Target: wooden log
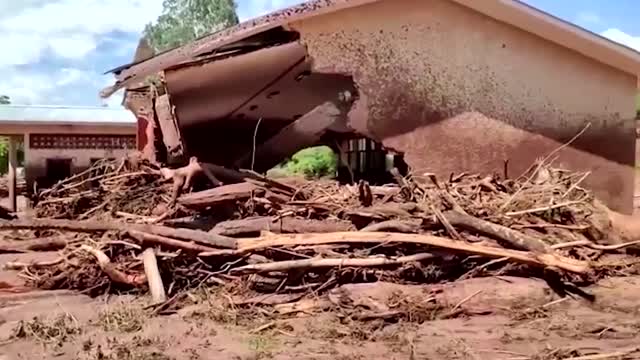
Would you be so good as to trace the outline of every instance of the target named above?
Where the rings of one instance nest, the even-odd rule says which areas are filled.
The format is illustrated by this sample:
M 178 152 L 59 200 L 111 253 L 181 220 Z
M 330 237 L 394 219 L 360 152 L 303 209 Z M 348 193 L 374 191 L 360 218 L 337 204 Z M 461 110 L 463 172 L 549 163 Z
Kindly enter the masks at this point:
M 68 243 L 66 239 L 59 237 L 48 237 L 46 238 L 42 238 L 30 240 L 14 241 L 6 241 L 0 242 L 0 253 L 21 253 L 29 251 L 53 251 L 62 249 L 66 247 Z
M 166 237 L 143 232 L 132 230 L 126 233 L 131 237 L 137 240 L 145 246 L 155 246 L 159 245 L 167 247 L 167 248 L 184 250 L 188 252 L 197 253 L 205 251 L 215 251 L 215 248 L 210 247 L 191 242 L 187 242 Z
M 531 251 L 538 253 L 548 253 L 551 249 L 545 243 L 538 239 L 524 234 L 516 230 L 500 225 L 496 224 L 465 214 L 454 211 L 449 211 L 443 215 L 451 225 L 480 233 L 491 237 L 516 249 Z
M 262 196 L 265 192 L 265 190 L 254 184 L 246 182 L 241 183 L 226 185 L 211 189 L 185 195 L 178 198 L 178 203 L 189 208 L 200 209 L 213 206 L 231 201 L 240 200 L 245 200 L 249 198 L 253 195 Z
M 348 210 L 344 213 L 349 216 L 353 216 L 376 219 L 403 218 L 410 218 L 412 212 L 418 208 L 416 204 L 411 202 L 406 203 L 392 203 L 364 208 L 359 208 Z
M 27 220 L 0 221 L 0 230 L 26 229 L 35 230 L 44 230 L 49 229 L 67 231 L 88 233 L 110 231 L 128 231 L 132 230 L 181 240 L 190 241 L 215 247 L 220 247 L 232 249 L 236 248 L 237 244 L 235 239 L 215 234 L 211 234 L 203 231 L 188 229 L 176 229 L 159 225 L 139 224 L 122 223 L 101 221 L 81 221 L 50 219 L 30 219 Z
M 506 257 L 512 261 L 534 266 L 553 267 L 563 270 L 576 273 L 588 273 L 591 269 L 588 262 L 573 259 L 552 253 L 542 254 L 477 245 L 435 236 L 423 234 L 408 234 L 377 232 L 341 232 L 337 233 L 315 234 L 267 234 L 258 238 L 246 239 L 238 239 L 238 247 L 236 251 L 231 250 L 205 253 L 201 253 L 200 256 L 237 255 L 266 249 L 270 247 L 283 246 L 318 245 L 344 243 L 406 243 L 419 244 L 442 249 L 492 258 L 499 258 Z
M 251 234 L 259 234 L 263 231 L 268 231 L 276 233 L 321 233 L 347 231 L 356 230 L 351 222 L 338 220 L 323 220 L 303 219 L 287 217 L 277 219 L 274 217 L 254 217 L 238 220 L 233 220 L 221 222 L 215 225 L 211 232 L 217 234 L 227 236 L 235 236 Z
M 274 180 L 253 171 L 241 169 L 241 170 L 230 169 L 225 167 L 213 164 L 200 162 L 202 168 L 207 170 L 217 177 L 228 183 L 238 183 L 246 181 L 252 181 L 253 183 L 257 183 L 263 186 L 268 187 L 272 190 L 291 196 L 297 192 L 296 188 L 280 181 Z
M 386 231 L 390 232 L 411 233 L 417 233 L 421 226 L 417 223 L 413 223 L 406 221 L 393 220 L 389 220 L 378 223 L 372 224 L 360 230 L 362 232 L 373 232 Z
M 145 272 L 148 282 L 149 289 L 152 296 L 153 303 L 157 304 L 165 302 L 167 299 L 162 279 L 159 270 L 154 250 L 153 248 L 148 248 L 144 250 L 142 255 L 144 268 Z
M 93 255 L 98 262 L 98 264 L 103 271 L 113 282 L 138 287 L 147 283 L 147 279 L 145 275 L 141 274 L 127 274 L 117 269 L 110 260 L 108 256 L 101 251 L 86 245 L 82 245 L 81 249 Z
M 428 260 L 438 256 L 428 253 L 420 253 L 412 255 L 394 258 L 380 257 L 356 258 L 324 259 L 313 259 L 295 260 L 274 262 L 258 264 L 252 264 L 232 269 L 231 274 L 245 274 L 295 270 L 315 268 L 336 267 L 375 267 L 395 265 L 399 265 L 404 263 Z

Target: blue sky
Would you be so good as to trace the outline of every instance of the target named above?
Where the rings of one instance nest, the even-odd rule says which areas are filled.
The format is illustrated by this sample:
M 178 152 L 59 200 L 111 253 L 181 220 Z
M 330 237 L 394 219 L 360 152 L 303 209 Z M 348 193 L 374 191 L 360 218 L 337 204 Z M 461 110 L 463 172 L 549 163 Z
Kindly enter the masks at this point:
M 161 0 L 24 0 L 18 1 L 0 0 L 0 46 L 3 50 L 0 59 L 0 94 L 10 95 L 14 103 L 33 104 L 53 104 L 97 106 L 105 104 L 109 106 L 119 106 L 120 96 L 116 95 L 104 102 L 97 97 L 99 90 L 113 82 L 113 77 L 102 75 L 105 70 L 130 62 L 142 29 L 146 23 L 154 20 L 162 11 Z M 531 5 L 619 42 L 640 50 L 640 21 L 635 20 L 637 12 L 637 2 L 633 0 L 525 0 Z M 239 17 L 244 20 L 301 2 L 301 0 L 237 0 Z

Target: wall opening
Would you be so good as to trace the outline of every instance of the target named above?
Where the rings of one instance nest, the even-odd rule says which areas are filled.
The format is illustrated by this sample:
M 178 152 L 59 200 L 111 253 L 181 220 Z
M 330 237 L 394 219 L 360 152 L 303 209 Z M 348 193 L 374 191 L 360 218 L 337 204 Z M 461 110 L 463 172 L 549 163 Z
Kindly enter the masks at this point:
M 408 173 L 408 166 L 404 160 L 403 154 L 398 153 L 388 150 L 380 143 L 368 138 L 363 137 L 359 138 L 338 141 L 337 146 L 339 154 L 338 176 L 338 180 L 342 182 L 353 183 L 363 180 L 367 181 L 371 184 L 386 184 L 394 181 L 391 173 L 391 169 L 396 168 L 403 177 Z
M 300 150 L 267 172 L 268 177 L 304 176 L 311 179 L 328 178 L 335 178 L 337 174 L 338 158 L 338 153 L 328 146 L 314 146 Z
M 68 158 L 48 158 L 46 161 L 46 182 L 48 187 L 54 184 L 71 176 L 72 164 L 72 160 Z

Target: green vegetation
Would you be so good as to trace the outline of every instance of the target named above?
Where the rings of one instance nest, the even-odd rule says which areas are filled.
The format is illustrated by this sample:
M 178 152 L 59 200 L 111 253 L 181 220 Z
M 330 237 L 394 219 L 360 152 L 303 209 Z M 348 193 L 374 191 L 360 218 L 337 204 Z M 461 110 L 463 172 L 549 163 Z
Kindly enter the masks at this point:
M 6 174 L 8 170 L 8 138 L 0 138 L 0 175 Z M 18 146 L 18 150 L 17 159 L 20 167 L 24 162 L 24 150 L 23 145 L 21 142 Z M 0 95 L 0 105 L 7 105 L 11 104 L 10 96 L 4 95 Z
M 337 156 L 332 149 L 326 146 L 321 146 L 304 149 L 293 155 L 289 161 L 283 166 L 290 174 L 304 175 L 306 177 L 312 177 L 316 178 L 328 176 L 332 177 L 335 176 L 337 170 L 338 160 Z
M 163 0 L 163 12 L 158 18 L 156 22 L 148 24 L 143 33 L 156 53 L 171 49 L 182 45 L 208 34 L 213 33 L 234 25 L 238 23 L 238 18 L 236 12 L 236 5 L 234 0 Z
M 0 138 L 0 175 L 6 174 L 8 171 L 8 138 Z M 23 143 L 18 143 L 17 156 L 18 166 L 23 166 L 24 162 L 24 152 Z

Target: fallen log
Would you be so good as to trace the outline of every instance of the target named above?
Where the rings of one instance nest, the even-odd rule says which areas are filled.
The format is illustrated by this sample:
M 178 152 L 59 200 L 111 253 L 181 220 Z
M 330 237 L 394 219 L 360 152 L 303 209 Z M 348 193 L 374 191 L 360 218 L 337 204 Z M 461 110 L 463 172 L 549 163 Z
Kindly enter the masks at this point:
M 178 229 L 157 225 L 124 223 L 97 221 L 81 221 L 50 219 L 31 219 L 26 220 L 0 221 L 0 230 L 28 229 L 31 230 L 43 230 L 47 229 L 89 233 L 95 232 L 116 231 L 128 231 L 132 230 L 156 235 L 204 244 L 216 247 L 220 247 L 234 249 L 237 245 L 235 239 L 215 234 L 211 234 L 203 231 L 188 229 Z
M 500 225 L 496 224 L 465 214 L 454 211 L 449 211 L 443 214 L 446 219 L 451 225 L 464 228 L 464 229 L 474 231 L 492 237 L 500 242 L 509 244 L 510 246 L 520 250 L 532 251 L 538 253 L 548 253 L 550 250 L 547 245 L 538 239 L 524 234 L 516 230 Z
M 299 260 L 282 261 L 266 263 L 245 265 L 231 270 L 231 274 L 245 274 L 295 270 L 315 268 L 334 267 L 377 267 L 382 266 L 397 265 L 410 262 L 422 261 L 438 257 L 429 253 L 420 253 L 416 254 L 394 258 L 380 257 L 355 258 L 324 259 L 320 258 Z
M 189 208 L 200 209 L 231 201 L 248 199 L 252 196 L 263 196 L 266 190 L 254 184 L 246 182 L 241 183 L 226 185 L 202 191 L 184 195 L 178 198 L 178 203 Z
M 402 218 L 408 218 L 412 217 L 411 212 L 415 211 L 418 207 L 415 203 L 409 202 L 407 203 L 392 203 L 362 208 L 358 208 L 346 211 L 345 214 L 349 216 L 377 219 Z
M 408 234 L 377 232 L 341 232 L 337 233 L 317 234 L 267 234 L 258 238 L 246 239 L 237 239 L 238 250 L 231 250 L 201 253 L 200 257 L 226 255 L 237 255 L 279 246 L 320 245 L 342 243 L 410 243 L 423 245 L 491 258 L 499 258 L 506 257 L 513 261 L 533 266 L 552 267 L 571 272 L 584 274 L 590 272 L 591 268 L 588 262 L 576 260 L 553 253 L 544 254 L 537 254 L 529 252 L 476 245 L 435 236 L 422 234 Z
M 48 238 L 43 238 L 31 240 L 0 242 L 0 253 L 21 253 L 29 251 L 53 251 L 62 249 L 66 247 L 68 243 L 66 239 L 59 237 L 46 237 Z
M 215 251 L 215 248 L 209 247 L 195 243 L 183 241 L 161 236 L 142 232 L 133 230 L 127 232 L 128 235 L 134 239 L 138 240 L 143 246 L 155 246 L 159 245 L 167 247 L 167 248 L 183 250 L 188 252 L 197 253 L 205 251 Z
M 220 235 L 229 236 L 233 236 L 259 234 L 263 231 L 267 231 L 275 233 L 320 233 L 350 231 L 355 229 L 351 222 L 338 220 L 323 220 L 303 219 L 287 217 L 277 219 L 274 217 L 254 217 L 238 220 L 231 220 L 218 223 L 214 227 L 210 232 Z
M 142 255 L 145 273 L 148 280 L 148 284 L 150 292 L 152 296 L 153 304 L 159 304 L 164 302 L 167 300 L 165 291 L 162 279 L 158 268 L 157 261 L 153 248 L 146 248 Z
M 372 224 L 361 229 L 360 232 L 373 232 L 386 231 L 390 232 L 411 233 L 417 233 L 420 229 L 421 225 L 417 223 L 413 223 L 406 221 L 393 220 L 389 220 L 378 223 Z
M 141 286 L 147 283 L 147 279 L 145 275 L 141 274 L 127 274 L 117 269 L 106 254 L 103 252 L 87 245 L 82 245 L 81 249 L 93 255 L 96 259 L 100 267 L 103 271 L 113 282 L 137 287 Z
M 166 180 L 173 179 L 174 194 L 177 198 L 181 190 L 185 190 L 190 187 L 194 178 L 200 174 L 204 174 L 214 187 L 245 182 L 249 182 L 258 183 L 258 185 L 265 185 L 285 194 L 291 196 L 296 193 L 297 189 L 291 186 L 275 180 L 266 177 L 255 172 L 247 170 L 236 170 L 214 164 L 201 162 L 195 157 L 191 157 L 189 163 L 185 166 L 176 169 L 162 168 L 160 172 Z

